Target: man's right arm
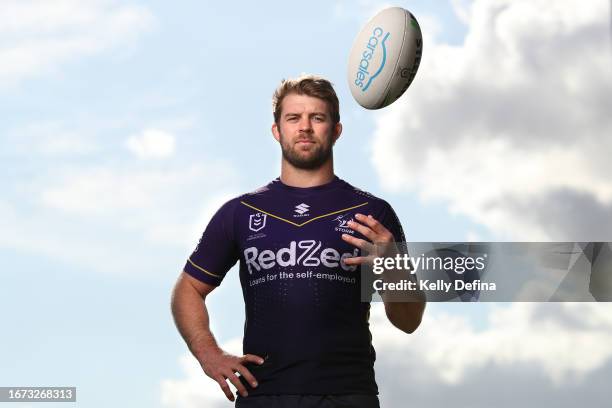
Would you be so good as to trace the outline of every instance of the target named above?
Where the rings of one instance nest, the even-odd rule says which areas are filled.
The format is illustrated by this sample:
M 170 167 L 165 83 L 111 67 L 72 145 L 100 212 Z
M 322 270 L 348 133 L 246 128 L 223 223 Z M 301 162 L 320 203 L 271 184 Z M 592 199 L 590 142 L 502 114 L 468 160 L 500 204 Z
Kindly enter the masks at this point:
M 218 345 L 209 327 L 209 318 L 206 303 L 206 297 L 217 287 L 197 280 L 183 271 L 179 277 L 172 294 L 171 307 L 175 323 L 179 332 L 185 341 L 190 351 L 198 361 L 207 375 L 218 383 L 229 400 L 233 401 L 234 397 L 227 383 L 226 379 L 230 380 L 243 397 L 247 397 L 247 390 L 236 375 L 238 371 L 253 387 L 257 386 L 256 380 L 244 365 L 249 362 L 259 364 L 263 363 L 263 359 L 258 356 L 248 354 L 241 357 L 231 355 L 223 351 Z

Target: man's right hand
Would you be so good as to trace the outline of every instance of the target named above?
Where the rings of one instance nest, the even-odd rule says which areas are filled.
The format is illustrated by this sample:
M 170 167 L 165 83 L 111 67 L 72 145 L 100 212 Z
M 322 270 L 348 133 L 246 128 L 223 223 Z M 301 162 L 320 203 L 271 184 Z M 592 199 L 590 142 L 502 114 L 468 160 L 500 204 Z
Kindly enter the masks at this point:
M 248 393 L 246 389 L 236 374 L 238 373 L 253 387 L 257 387 L 257 382 L 255 378 L 243 364 L 248 363 L 263 364 L 264 358 L 251 354 L 247 354 L 241 357 L 229 354 L 219 349 L 208 353 L 199 360 L 201 366 L 204 370 L 205 374 L 217 382 L 229 400 L 234 402 L 234 396 L 226 380 L 230 380 L 242 397 L 247 397 Z

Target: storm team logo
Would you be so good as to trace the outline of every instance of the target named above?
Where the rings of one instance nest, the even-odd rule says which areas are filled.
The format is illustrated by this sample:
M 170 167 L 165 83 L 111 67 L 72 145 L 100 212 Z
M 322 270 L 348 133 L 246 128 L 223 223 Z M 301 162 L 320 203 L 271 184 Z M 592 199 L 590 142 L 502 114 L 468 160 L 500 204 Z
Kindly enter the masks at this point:
M 335 221 L 339 224 L 335 227 L 335 231 L 344 233 L 352 235 L 354 235 L 355 231 L 348 226 L 348 221 L 353 221 L 352 217 L 350 218 L 349 219 L 347 214 L 342 214 L 332 220 Z
M 249 229 L 254 232 L 257 232 L 261 230 L 265 227 L 266 223 L 267 215 L 259 212 L 255 214 L 251 214 L 249 217 Z

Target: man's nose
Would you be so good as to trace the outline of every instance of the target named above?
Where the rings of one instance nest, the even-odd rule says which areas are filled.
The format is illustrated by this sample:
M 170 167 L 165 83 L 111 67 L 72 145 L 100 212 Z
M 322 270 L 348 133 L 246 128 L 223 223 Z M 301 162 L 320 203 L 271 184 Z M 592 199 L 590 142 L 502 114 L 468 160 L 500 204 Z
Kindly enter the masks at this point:
M 312 131 L 312 127 L 311 120 L 309 117 L 302 117 L 300 120 L 299 127 L 300 131 L 307 132 L 308 132 Z

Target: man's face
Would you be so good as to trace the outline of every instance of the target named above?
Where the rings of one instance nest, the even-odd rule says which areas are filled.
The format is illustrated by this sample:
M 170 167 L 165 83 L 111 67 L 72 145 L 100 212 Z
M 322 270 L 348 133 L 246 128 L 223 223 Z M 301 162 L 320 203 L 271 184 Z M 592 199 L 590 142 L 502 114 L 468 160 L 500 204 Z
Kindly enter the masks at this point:
M 305 95 L 289 94 L 282 100 L 282 108 L 279 123 L 273 125 L 272 130 L 275 137 L 280 143 L 284 159 L 296 168 L 305 169 L 317 169 L 332 158 L 332 148 L 341 131 L 341 124 L 332 125 L 332 121 L 327 103 L 321 99 Z

